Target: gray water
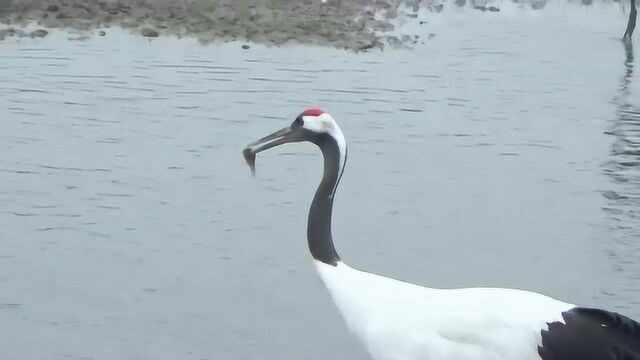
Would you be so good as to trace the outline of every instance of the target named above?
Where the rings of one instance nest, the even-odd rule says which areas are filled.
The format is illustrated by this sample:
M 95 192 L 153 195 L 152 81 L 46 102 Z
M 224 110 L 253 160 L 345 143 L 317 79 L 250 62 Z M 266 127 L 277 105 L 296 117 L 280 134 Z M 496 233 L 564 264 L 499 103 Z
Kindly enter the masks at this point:
M 5 40 L 0 46 L 0 348 L 6 359 L 326 359 L 367 359 L 365 352 L 348 332 L 311 265 L 305 242 L 306 212 L 321 172 L 321 157 L 310 144 L 294 144 L 258 156 L 257 178 L 252 179 L 240 153 L 245 144 L 288 124 L 307 106 L 320 105 L 332 113 L 347 135 L 351 153 L 334 211 L 334 236 L 343 259 L 355 267 L 433 287 L 501 286 L 528 289 L 581 305 L 605 307 L 640 319 L 640 211 L 640 87 L 634 67 L 619 38 L 626 16 L 615 5 L 588 7 L 549 5 L 542 13 L 507 9 L 496 15 L 454 10 L 431 16 L 429 25 L 415 28 L 425 40 L 430 32 L 437 35 L 412 52 L 389 51 L 355 55 L 336 50 L 306 47 L 241 49 L 238 43 L 202 47 L 193 41 L 160 38 L 152 42 L 117 31 L 85 41 L 69 41 L 59 32 L 41 40 Z

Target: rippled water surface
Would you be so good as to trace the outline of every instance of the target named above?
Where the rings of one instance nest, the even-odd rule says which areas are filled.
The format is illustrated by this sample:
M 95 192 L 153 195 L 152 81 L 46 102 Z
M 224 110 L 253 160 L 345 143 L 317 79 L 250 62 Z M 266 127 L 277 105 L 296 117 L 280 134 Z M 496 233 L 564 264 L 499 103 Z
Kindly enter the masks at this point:
M 151 42 L 116 31 L 83 42 L 69 41 L 60 32 L 39 40 L 6 40 L 0 43 L 0 345 L 6 359 L 325 359 L 331 355 L 346 359 L 368 358 L 348 332 L 312 268 L 305 241 L 307 209 L 321 171 L 321 157 L 311 145 L 297 144 L 276 149 L 258 157 L 257 179 L 252 179 L 240 153 L 245 144 L 286 125 L 306 106 L 321 105 L 335 116 L 349 139 L 349 163 L 335 204 L 334 235 L 343 258 L 356 267 L 434 287 L 495 286 L 526 288 L 586 306 L 601 306 L 640 318 L 640 87 L 632 49 L 618 42 L 626 17 L 617 6 L 576 7 L 558 4 L 536 12 L 507 9 L 498 14 L 445 11 L 417 29 L 425 43 L 413 52 L 384 51 L 358 55 L 318 48 L 242 48 L 237 44 L 203 47 L 190 40 L 158 39 Z

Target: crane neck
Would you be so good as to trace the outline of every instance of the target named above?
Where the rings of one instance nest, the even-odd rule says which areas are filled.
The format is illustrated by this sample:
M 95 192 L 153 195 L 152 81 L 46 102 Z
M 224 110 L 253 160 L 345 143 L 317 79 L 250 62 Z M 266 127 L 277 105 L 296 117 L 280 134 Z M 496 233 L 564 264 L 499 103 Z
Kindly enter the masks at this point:
M 340 259 L 333 242 L 331 227 L 334 196 L 343 171 L 346 163 L 347 152 L 344 138 L 340 132 L 338 136 L 327 134 L 323 134 L 317 137 L 314 142 L 321 149 L 324 159 L 324 169 L 322 179 L 317 189 L 309 210 L 307 233 L 308 243 L 309 249 L 314 259 L 330 265 L 336 266 Z

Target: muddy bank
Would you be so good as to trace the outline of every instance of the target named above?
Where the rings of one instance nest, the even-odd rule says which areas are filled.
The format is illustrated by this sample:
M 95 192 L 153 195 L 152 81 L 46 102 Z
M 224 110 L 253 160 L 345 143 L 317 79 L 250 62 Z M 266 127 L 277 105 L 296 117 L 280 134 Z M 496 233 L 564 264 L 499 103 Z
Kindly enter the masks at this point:
M 394 29 L 393 20 L 410 12 L 418 10 L 418 3 L 402 3 L 392 0 L 302 0 L 298 1 L 278 0 L 101 0 L 89 2 L 85 0 L 0 0 L 0 22 L 6 26 L 0 33 L 0 39 L 9 36 L 42 36 L 56 28 L 79 30 L 88 34 L 107 35 L 110 27 L 123 27 L 143 36 L 152 37 L 171 35 L 182 37 L 195 37 L 203 43 L 238 40 L 265 44 L 280 45 L 292 42 L 306 44 L 324 45 L 359 51 L 392 45 L 401 46 L 411 45 L 417 41 L 415 37 L 384 35 Z M 22 25 L 36 23 L 43 29 L 36 34 L 19 30 Z
M 388 47 L 411 47 L 419 42 L 428 41 L 434 34 L 423 39 L 414 34 L 398 34 L 396 27 L 399 23 L 414 21 L 422 25 L 428 23 L 417 18 L 420 11 L 439 12 L 446 7 L 466 7 L 487 12 L 499 12 L 502 1 L 496 0 L 155 0 L 0 0 L 0 41 L 9 36 L 42 37 L 57 29 L 81 31 L 81 38 L 91 36 L 108 36 L 109 28 L 120 27 L 149 38 L 167 35 L 182 37 L 194 37 L 205 43 L 236 40 L 271 45 L 294 43 L 320 45 L 359 51 Z M 508 2 L 535 10 L 544 8 L 548 0 L 512 0 Z M 23 31 L 25 25 L 35 23 L 40 27 L 38 32 Z M 589 6 L 592 0 L 565 0 L 569 3 L 576 2 Z

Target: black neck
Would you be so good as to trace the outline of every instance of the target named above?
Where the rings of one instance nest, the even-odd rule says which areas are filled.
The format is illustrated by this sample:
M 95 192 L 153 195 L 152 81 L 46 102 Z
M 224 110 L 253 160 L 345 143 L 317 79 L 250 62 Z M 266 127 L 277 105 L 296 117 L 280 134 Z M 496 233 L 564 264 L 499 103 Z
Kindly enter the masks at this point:
M 313 142 L 321 148 L 324 159 L 324 169 L 322 181 L 320 182 L 309 211 L 307 232 L 308 244 L 311 254 L 315 259 L 331 265 L 335 266 L 340 259 L 334 246 L 331 230 L 332 210 L 333 206 L 334 194 L 341 175 L 340 162 L 340 149 L 335 139 L 331 136 L 326 134 L 316 136 Z

